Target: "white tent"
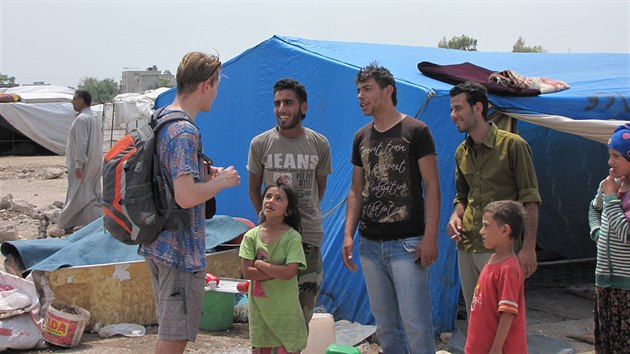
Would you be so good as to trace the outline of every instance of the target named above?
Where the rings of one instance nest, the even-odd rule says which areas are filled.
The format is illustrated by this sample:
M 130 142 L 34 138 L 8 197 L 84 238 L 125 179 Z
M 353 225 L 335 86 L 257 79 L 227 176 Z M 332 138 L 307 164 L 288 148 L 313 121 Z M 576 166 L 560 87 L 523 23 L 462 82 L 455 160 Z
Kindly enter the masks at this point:
M 7 89 L 0 93 L 20 95 L 21 102 L 0 103 L 0 122 L 3 130 L 18 132 L 36 143 L 57 154 L 64 155 L 68 131 L 75 115 L 71 102 L 74 91 L 68 87 L 47 85 L 36 85 L 32 86 L 20 86 Z

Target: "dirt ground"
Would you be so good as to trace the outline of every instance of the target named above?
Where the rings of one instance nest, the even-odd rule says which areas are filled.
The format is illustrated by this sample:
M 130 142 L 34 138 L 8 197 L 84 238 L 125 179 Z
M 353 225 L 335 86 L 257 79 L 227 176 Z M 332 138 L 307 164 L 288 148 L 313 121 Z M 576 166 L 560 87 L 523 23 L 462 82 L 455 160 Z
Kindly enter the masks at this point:
M 568 292 L 566 288 L 554 288 L 526 290 L 528 337 L 543 342 L 535 349 L 530 347 L 530 353 L 557 353 L 559 350 L 551 349 L 551 345 L 574 348 L 576 353 L 593 353 L 593 346 L 587 342 L 592 339 L 592 301 Z M 65 202 L 67 179 L 65 156 L 11 157 L 0 157 L 0 200 L 10 194 L 17 205 L 32 204 L 32 211 Z M 150 325 L 145 336 L 132 338 L 117 336 L 102 339 L 96 333 L 84 333 L 80 345 L 75 348 L 52 347 L 48 349 L 25 351 L 9 351 L 9 353 L 47 353 L 54 352 L 77 353 L 151 353 L 157 340 L 156 327 Z M 250 353 L 248 324 L 235 323 L 233 329 L 226 331 L 201 331 L 196 343 L 191 343 L 187 346 L 186 353 Z M 38 216 L 30 216 L 26 213 L 0 208 L 0 235 L 16 236 L 20 239 L 36 239 L 40 233 L 40 220 Z M 358 347 L 365 354 L 377 354 L 380 348 L 377 344 L 365 342 Z M 458 320 L 456 325 L 461 333 L 466 331 L 466 322 Z M 438 340 L 437 350 L 448 349 L 447 345 Z M 4 257 L 0 255 L 0 270 L 4 270 Z M 585 284 L 584 289 L 592 288 L 592 284 Z M 48 230 L 54 229 L 55 225 L 50 223 Z M 450 352 L 459 353 L 456 349 L 450 348 Z M 455 335 L 450 342 L 455 343 Z M 60 177 L 52 178 L 56 173 Z
M 35 208 L 39 208 L 52 205 L 56 201 L 63 203 L 65 199 L 67 183 L 67 176 L 65 164 L 65 156 L 48 156 L 20 157 L 11 156 L 7 157 L 0 157 L 0 199 L 11 193 L 14 201 L 21 200 L 33 204 Z M 13 226 L 17 229 L 19 239 L 32 239 L 37 237 L 38 233 L 39 220 L 23 213 L 5 209 L 0 209 L 0 230 Z M 47 170 L 58 169 L 64 172 L 59 178 L 46 179 L 45 175 Z

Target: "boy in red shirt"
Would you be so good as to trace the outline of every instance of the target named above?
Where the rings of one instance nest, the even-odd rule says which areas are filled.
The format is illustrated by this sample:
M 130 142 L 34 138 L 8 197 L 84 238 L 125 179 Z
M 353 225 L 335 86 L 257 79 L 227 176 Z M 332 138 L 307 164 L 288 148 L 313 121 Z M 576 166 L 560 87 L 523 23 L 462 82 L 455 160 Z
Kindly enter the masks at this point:
M 483 209 L 483 225 L 480 231 L 485 247 L 495 251 L 483 269 L 478 280 L 471 305 L 467 339 L 465 347 L 465 353 L 470 354 L 507 353 L 514 354 L 527 353 L 526 324 L 524 292 L 524 277 L 517 257 L 514 252 L 514 243 L 523 233 L 524 208 L 519 202 L 505 200 L 492 202 Z

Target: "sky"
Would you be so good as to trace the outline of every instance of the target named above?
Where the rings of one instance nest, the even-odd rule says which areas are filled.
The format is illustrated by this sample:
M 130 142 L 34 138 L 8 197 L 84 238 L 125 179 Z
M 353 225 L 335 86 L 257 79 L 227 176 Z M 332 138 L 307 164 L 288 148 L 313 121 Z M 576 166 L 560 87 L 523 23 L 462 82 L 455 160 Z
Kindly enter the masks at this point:
M 550 53 L 590 52 L 629 53 L 629 23 L 630 11 L 629 0 L 572 1 L 562 0 L 409 0 L 403 1 L 391 0 L 275 0 L 176 1 L 172 0 L 110 0 L 58 1 L 0 0 L 0 73 L 15 77 L 17 83 L 26 84 L 37 82 L 74 87 L 85 77 L 120 80 L 122 71 L 143 70 L 154 65 L 160 70 L 169 70 L 174 74 L 181 58 L 185 53 L 195 50 L 219 54 L 224 62 L 276 35 L 331 41 L 376 43 L 436 47 L 441 38 L 465 35 L 478 39 L 478 51 L 509 52 L 520 35 L 528 46 L 540 45 Z

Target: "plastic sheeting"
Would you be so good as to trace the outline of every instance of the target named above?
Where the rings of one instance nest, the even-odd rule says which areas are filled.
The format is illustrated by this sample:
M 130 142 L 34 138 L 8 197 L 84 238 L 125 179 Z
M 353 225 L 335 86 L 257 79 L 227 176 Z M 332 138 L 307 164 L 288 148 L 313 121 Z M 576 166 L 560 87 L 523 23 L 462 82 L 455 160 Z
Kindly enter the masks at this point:
M 159 88 L 159 89 L 148 91 L 144 93 L 126 93 L 120 94 L 113 98 L 107 105 L 113 105 L 113 110 L 105 110 L 103 121 L 103 126 L 104 130 L 115 129 L 122 129 L 129 131 L 130 126 L 134 127 L 139 124 L 148 122 L 150 118 L 155 100 L 161 93 L 165 92 L 169 88 Z M 99 108 L 99 111 L 103 111 L 103 108 Z
M 553 115 L 525 114 L 519 113 L 505 113 L 506 115 L 515 119 L 545 127 L 555 130 L 580 136 L 606 145 L 610 137 L 615 128 L 620 125 L 625 123 L 625 121 L 617 120 L 594 120 L 590 119 L 584 120 L 575 120 L 565 117 Z
M 34 85 L 30 86 L 19 86 L 10 88 L 0 89 L 0 93 L 17 94 L 21 98 L 20 102 L 10 103 L 0 103 L 0 115 L 11 127 L 30 139 L 49 150 L 60 155 L 65 155 L 68 131 L 75 117 L 75 113 L 70 102 L 74 95 L 74 90 L 64 86 L 46 85 Z
M 495 70 L 513 69 L 523 75 L 546 77 L 567 82 L 572 88 L 562 92 L 532 97 L 490 97 L 495 105 L 517 112 L 559 115 L 576 119 L 609 119 L 630 120 L 630 111 L 627 107 L 630 83 L 627 67 L 630 56 L 623 54 L 555 54 L 489 53 L 391 45 L 321 41 L 282 37 L 272 37 L 224 64 L 220 90 L 211 112 L 199 114 L 196 119 L 204 140 L 204 153 L 212 158 L 217 166 L 235 166 L 242 176 L 240 186 L 222 192 L 217 198 L 217 212 L 257 220 L 249 198 L 246 166 L 249 143 L 254 136 L 276 124 L 273 108 L 273 83 L 282 77 L 294 77 L 307 87 L 309 108 L 303 124 L 327 136 L 331 146 L 333 168 L 322 203 L 325 238 L 322 248 L 324 260 L 324 279 L 318 302 L 337 318 L 369 324 L 373 322 L 361 271 L 352 274 L 343 267 L 340 257 L 345 217 L 345 200 L 350 184 L 352 167 L 350 161 L 352 136 L 357 129 L 372 120 L 359 110 L 354 82 L 358 69 L 375 60 L 392 71 L 398 86 L 398 109 L 414 117 L 423 107 L 419 118 L 427 123 L 435 137 L 442 193 L 438 260 L 430 269 L 430 289 L 435 332 L 453 331 L 459 292 L 455 247 L 446 234 L 446 224 L 451 213 L 454 194 L 454 151 L 465 136 L 456 132 L 449 117 L 450 103 L 448 91 L 452 86 L 423 76 L 417 69 L 417 62 L 428 61 L 440 64 L 452 64 L 466 61 Z M 531 145 L 543 200 L 541 207 L 538 246 L 568 257 L 594 256 L 594 247 L 588 236 L 587 205 L 599 181 L 606 173 L 607 150 L 605 146 L 583 138 L 527 123 L 519 123 L 519 132 Z M 172 88 L 156 99 L 156 108 L 170 103 L 176 94 Z
M 42 103 L 65 102 L 71 102 L 74 95 L 74 90 L 68 87 L 51 85 L 31 85 L 27 86 L 19 86 L 8 88 L 4 88 L 0 89 L 0 93 L 13 94 L 19 95 L 22 103 Z
M 16 102 L 14 103 L 0 103 L 0 115 L 14 128 L 22 134 L 40 145 L 57 154 L 61 155 L 65 155 L 68 132 L 73 121 L 76 113 L 69 102 L 44 103 L 26 103 Z

